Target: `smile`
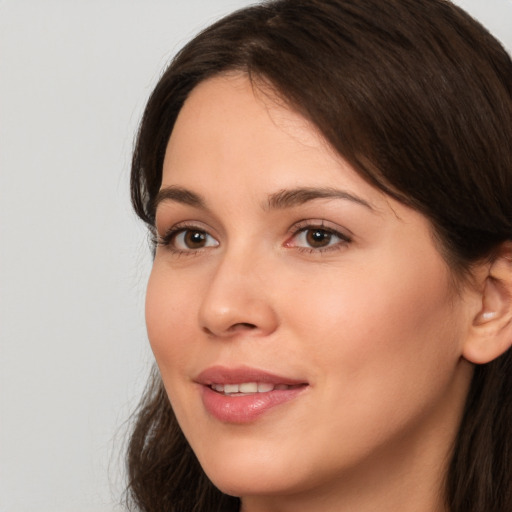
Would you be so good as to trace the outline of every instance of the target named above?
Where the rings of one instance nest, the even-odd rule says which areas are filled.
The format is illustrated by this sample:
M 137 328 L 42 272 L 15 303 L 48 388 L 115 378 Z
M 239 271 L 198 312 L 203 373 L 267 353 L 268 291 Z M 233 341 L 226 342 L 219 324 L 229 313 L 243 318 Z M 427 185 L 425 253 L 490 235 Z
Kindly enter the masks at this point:
M 273 391 L 281 391 L 290 389 L 300 386 L 298 385 L 275 384 L 264 382 L 245 382 L 247 383 L 233 384 L 212 384 L 210 387 L 216 392 L 231 396 L 242 396 L 251 395 L 257 393 L 267 393 Z
M 194 380 L 199 385 L 201 400 L 206 412 L 212 417 L 221 422 L 235 424 L 244 424 L 253 422 L 276 408 L 280 408 L 293 401 L 303 393 L 309 386 L 308 382 L 294 378 L 276 375 L 258 369 L 246 367 L 230 368 L 219 366 L 213 366 L 200 373 Z

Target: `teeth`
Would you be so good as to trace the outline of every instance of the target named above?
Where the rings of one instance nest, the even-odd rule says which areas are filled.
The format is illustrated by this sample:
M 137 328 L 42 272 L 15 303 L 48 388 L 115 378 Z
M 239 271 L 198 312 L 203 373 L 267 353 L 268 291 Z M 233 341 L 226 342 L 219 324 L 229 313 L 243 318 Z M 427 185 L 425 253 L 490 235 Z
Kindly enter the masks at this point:
M 229 394 L 235 393 L 239 393 L 240 392 L 239 387 L 239 385 L 235 384 L 228 384 L 224 385 L 224 393 Z
M 239 385 L 239 392 L 244 393 L 254 393 L 258 392 L 258 387 L 257 383 L 253 382 L 255 383 L 244 383 Z
M 274 389 L 274 385 L 267 383 L 258 383 L 258 384 L 257 388 L 258 392 L 268 392 Z
M 248 383 L 232 384 L 212 384 L 211 387 L 215 391 L 226 394 L 249 394 L 269 392 L 273 390 L 286 390 L 292 387 L 285 384 L 278 384 L 276 385 L 269 383 L 246 382 Z

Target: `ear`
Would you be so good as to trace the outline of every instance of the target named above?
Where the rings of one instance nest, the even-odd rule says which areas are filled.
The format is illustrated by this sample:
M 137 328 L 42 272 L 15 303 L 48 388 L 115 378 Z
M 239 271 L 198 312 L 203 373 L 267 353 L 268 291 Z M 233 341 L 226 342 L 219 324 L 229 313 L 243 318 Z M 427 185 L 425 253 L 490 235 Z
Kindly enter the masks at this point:
M 509 349 L 512 345 L 512 242 L 505 242 L 500 247 L 495 257 L 487 268 L 483 279 L 481 295 L 481 308 L 473 319 L 470 334 L 465 341 L 463 349 L 463 355 L 467 360 L 476 364 L 485 364 L 497 358 Z

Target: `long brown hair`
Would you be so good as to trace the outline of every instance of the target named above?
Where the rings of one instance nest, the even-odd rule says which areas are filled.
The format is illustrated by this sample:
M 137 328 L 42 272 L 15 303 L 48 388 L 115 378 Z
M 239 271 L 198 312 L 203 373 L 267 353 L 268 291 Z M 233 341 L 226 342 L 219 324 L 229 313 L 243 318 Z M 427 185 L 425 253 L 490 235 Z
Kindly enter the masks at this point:
M 313 122 L 328 141 L 362 177 L 391 196 L 421 212 L 430 220 L 444 256 L 457 277 L 465 276 L 474 262 L 489 256 L 500 243 L 512 239 L 512 63 L 507 53 L 489 33 L 459 8 L 444 0 L 275 0 L 241 10 L 221 20 L 202 32 L 178 53 L 152 93 L 143 116 L 133 158 L 131 182 L 134 209 L 153 233 L 155 216 L 153 201 L 161 184 L 163 156 L 177 116 L 190 91 L 200 82 L 219 73 L 235 70 L 247 73 L 252 80 L 270 86 L 287 104 Z M 512 512 L 512 351 L 497 360 L 476 368 L 446 481 L 446 501 L 450 512 Z M 238 511 L 239 499 L 222 494 L 209 482 L 179 428 L 159 377 L 155 372 L 140 405 L 130 442 L 128 457 L 130 502 L 143 512 L 193 512 Z

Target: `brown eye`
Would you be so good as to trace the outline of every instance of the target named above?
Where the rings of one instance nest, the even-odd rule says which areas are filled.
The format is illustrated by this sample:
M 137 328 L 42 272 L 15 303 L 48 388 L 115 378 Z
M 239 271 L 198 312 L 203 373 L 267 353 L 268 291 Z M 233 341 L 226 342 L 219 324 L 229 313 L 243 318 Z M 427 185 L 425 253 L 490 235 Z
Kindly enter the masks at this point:
M 191 249 L 196 249 L 204 247 L 206 243 L 207 238 L 205 232 L 199 231 L 188 230 L 184 232 L 183 241 L 186 246 Z
M 336 230 L 319 225 L 307 225 L 304 227 L 298 228 L 294 235 L 285 244 L 286 247 L 294 247 L 301 250 L 305 250 L 311 252 L 320 252 L 345 248 L 351 243 L 351 239 L 346 235 Z
M 181 229 L 174 234 L 170 240 L 169 245 L 173 247 L 177 251 L 187 252 L 210 247 L 215 247 L 219 245 L 218 241 L 205 231 L 194 229 Z
M 321 229 L 309 229 L 305 230 L 306 234 L 305 239 L 308 245 L 314 248 L 320 248 L 325 247 L 329 245 L 332 239 L 333 235 L 331 232 Z

